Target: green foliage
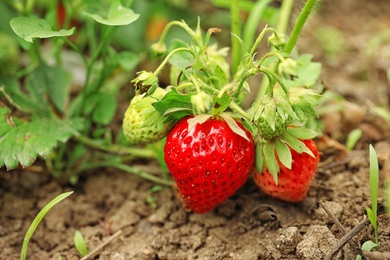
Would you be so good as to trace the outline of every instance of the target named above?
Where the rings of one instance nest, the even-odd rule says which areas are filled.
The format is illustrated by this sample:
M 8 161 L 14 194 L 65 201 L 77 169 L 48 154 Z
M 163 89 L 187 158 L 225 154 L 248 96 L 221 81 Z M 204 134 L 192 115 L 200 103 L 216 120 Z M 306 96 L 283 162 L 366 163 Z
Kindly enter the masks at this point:
M 101 1 L 88 1 L 75 6 L 73 2 L 65 2 L 65 21 L 60 21 L 61 17 L 56 17 L 56 4 L 42 3 L 41 10 L 48 10 L 44 18 L 38 17 L 33 6 L 13 4 L 16 12 L 8 22 L 20 45 L 29 58 L 27 67 L 13 70 L 0 70 L 0 144 L 2 148 L 0 152 L 0 167 L 5 166 L 9 170 L 16 168 L 19 164 L 23 167 L 29 166 L 39 157 L 45 159 L 49 170 L 56 176 L 65 175 L 74 180 L 73 172 L 79 172 L 80 161 L 88 162 L 100 156 L 105 157 L 103 152 L 92 157 L 87 155 L 91 146 L 106 151 L 116 151 L 112 146 L 119 145 L 110 135 L 107 128 L 117 112 L 117 95 L 124 82 L 129 80 L 128 72 L 133 70 L 139 62 L 139 56 L 130 51 L 124 50 L 117 51 L 110 45 L 117 27 L 128 25 L 139 19 L 139 15 L 120 1 L 99 0 Z M 67 51 L 80 56 L 81 66 L 85 67 L 81 74 L 84 82 L 75 84 L 75 75 L 67 64 Z M 78 33 L 76 36 L 76 26 L 69 29 L 58 28 L 63 24 L 66 28 L 77 15 L 85 24 L 77 24 Z M 50 42 L 49 48 L 43 49 L 41 39 L 45 39 L 45 43 Z M 83 142 L 73 145 L 69 140 L 77 140 Z M 81 34 L 89 35 L 85 40 Z M 3 58 L 12 61 L 8 56 Z M 58 149 L 53 153 L 54 148 Z
M 367 214 L 371 224 L 373 226 L 375 237 L 375 241 L 377 245 L 378 243 L 378 237 L 377 216 L 378 199 L 379 181 L 379 169 L 377 156 L 374 148 L 370 144 L 370 190 L 371 204 L 371 208 L 367 208 Z
M 368 251 L 369 252 L 374 248 L 378 246 L 378 244 L 373 242 L 370 240 L 364 242 L 361 249 L 364 251 Z M 357 255 L 359 256 L 356 256 L 356 260 L 362 260 L 362 256 L 361 255 Z
M 88 250 L 83 236 L 80 231 L 76 230 L 75 232 L 74 239 L 74 243 L 76 247 L 76 248 L 81 255 L 82 256 L 84 256 L 88 254 Z
M 37 215 L 34 219 L 26 233 L 24 239 L 21 252 L 21 258 L 19 259 L 23 260 L 26 259 L 29 240 L 30 240 L 36 229 L 41 221 L 50 210 L 57 204 L 61 201 L 69 196 L 74 192 L 72 191 L 68 192 L 66 192 L 59 195 L 49 202 Z
M 33 17 L 15 17 L 10 20 L 10 25 L 14 32 L 21 38 L 28 42 L 32 43 L 34 38 L 43 38 L 60 37 L 64 37 L 72 35 L 76 31 L 74 27 L 72 29 L 66 30 L 63 29 L 58 31 L 54 31 L 46 20 Z
M 127 25 L 135 21 L 139 18 L 139 14 L 137 14 L 132 10 L 123 6 L 120 0 L 115 0 L 110 3 L 106 1 L 97 0 L 87 0 L 87 7 L 85 12 L 84 10 L 84 14 L 92 18 L 97 22 L 105 25 L 114 26 L 118 26 Z
M 353 150 L 354 147 L 361 137 L 363 132 L 361 132 L 363 131 L 359 128 L 353 130 L 348 134 L 346 144 L 346 148 L 349 150 Z

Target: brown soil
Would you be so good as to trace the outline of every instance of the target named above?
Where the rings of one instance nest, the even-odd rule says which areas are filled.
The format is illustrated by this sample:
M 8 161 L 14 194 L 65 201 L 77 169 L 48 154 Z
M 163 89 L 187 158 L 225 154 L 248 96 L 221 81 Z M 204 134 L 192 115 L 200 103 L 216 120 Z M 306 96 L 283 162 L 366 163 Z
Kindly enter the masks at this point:
M 324 63 L 322 78 L 327 87 L 347 100 L 339 103 L 344 107 L 344 112 L 329 112 L 323 118 L 327 135 L 332 138 L 317 140 L 322 155 L 320 165 L 313 185 L 306 200 L 296 205 L 272 199 L 259 192 L 251 180 L 232 197 L 212 212 L 201 215 L 185 212 L 171 189 L 167 188 L 153 194 L 149 191 L 155 184 L 132 175 L 108 169 L 91 172 L 75 186 L 63 186 L 51 177 L 26 170 L 0 173 L 0 259 L 19 259 L 24 235 L 35 216 L 46 203 L 62 192 L 72 190 L 76 192 L 53 208 L 41 223 L 29 244 L 28 259 L 81 259 L 74 245 L 73 238 L 76 229 L 82 232 L 90 251 L 98 247 L 115 232 L 122 232 L 118 238 L 113 240 L 92 259 L 298 259 L 323 259 L 343 235 L 343 231 L 324 210 L 320 202 L 339 220 L 347 233 L 366 217 L 366 207 L 370 205 L 369 181 L 368 144 L 372 143 L 377 151 L 381 168 L 381 187 L 385 178 L 390 175 L 390 130 L 388 124 L 373 112 L 372 103 L 387 106 L 389 101 L 389 84 L 386 77 L 386 71 L 390 66 L 389 42 L 390 38 L 390 7 L 387 1 L 351 1 L 323 1 L 314 17 L 309 22 L 299 44 L 300 52 L 314 53 L 314 60 Z M 362 242 L 373 239 L 372 227 L 368 226 L 346 245 L 334 259 L 354 259 Z M 380 217 L 379 222 L 379 252 L 390 252 L 390 225 L 387 217 Z M 353 151 L 346 153 L 342 145 L 349 131 L 359 126 L 363 131 L 363 136 Z M 383 196 L 381 188 L 379 213 L 384 214 Z M 324 28 L 336 35 L 324 39 Z M 156 207 L 149 203 L 151 195 L 155 199 Z

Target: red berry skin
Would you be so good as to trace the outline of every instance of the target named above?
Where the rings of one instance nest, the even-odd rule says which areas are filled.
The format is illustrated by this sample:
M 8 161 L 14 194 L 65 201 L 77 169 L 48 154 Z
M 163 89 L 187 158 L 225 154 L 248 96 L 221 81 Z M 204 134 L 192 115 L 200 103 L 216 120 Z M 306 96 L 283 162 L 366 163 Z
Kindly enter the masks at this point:
M 279 162 L 280 171 L 278 174 L 278 185 L 276 185 L 274 179 L 266 167 L 260 174 L 255 168 L 253 176 L 254 181 L 259 188 L 266 194 L 272 197 L 289 202 L 299 202 L 305 199 L 316 172 L 319 160 L 319 154 L 315 142 L 312 140 L 302 140 L 315 156 L 315 159 L 306 153 L 299 154 L 295 151 L 291 149 L 292 157 L 292 170 L 288 169 Z
M 188 119 L 193 117 L 187 117 L 180 120 L 167 136 L 164 152 L 165 159 L 168 168 L 175 180 L 181 195 L 186 204 L 196 213 L 205 213 L 211 210 L 234 194 L 246 181 L 252 169 L 254 162 L 254 143 L 251 134 L 240 122 L 236 121 L 240 128 L 244 130 L 249 140 L 247 140 L 233 132 L 226 122 L 221 118 L 211 118 L 201 124 L 197 124 L 188 132 Z

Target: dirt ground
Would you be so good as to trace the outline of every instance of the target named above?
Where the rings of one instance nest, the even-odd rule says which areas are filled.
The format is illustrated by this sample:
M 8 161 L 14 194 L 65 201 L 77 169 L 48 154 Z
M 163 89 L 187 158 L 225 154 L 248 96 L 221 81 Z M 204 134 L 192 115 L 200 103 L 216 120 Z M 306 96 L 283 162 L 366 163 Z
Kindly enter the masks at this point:
M 369 181 L 368 145 L 373 144 L 378 154 L 381 170 L 381 186 L 386 176 L 390 176 L 390 126 L 376 114 L 372 104 L 387 106 L 389 102 L 389 84 L 385 72 L 390 67 L 390 6 L 386 0 L 365 1 L 349 0 L 341 1 L 327 0 L 319 5 L 315 15 L 311 18 L 298 44 L 300 52 L 312 53 L 315 60 L 323 64 L 322 80 L 328 88 L 346 99 L 337 103 L 345 108 L 342 112 L 328 112 L 323 117 L 327 138 L 317 140 L 321 155 L 321 162 L 313 185 L 306 200 L 297 204 L 287 203 L 272 199 L 261 193 L 250 180 L 232 197 L 212 212 L 201 215 L 185 212 L 171 189 L 166 188 L 152 195 L 149 191 L 155 184 L 132 175 L 108 169 L 92 171 L 75 186 L 63 186 L 50 176 L 28 170 L 0 172 L 0 259 L 19 259 L 24 235 L 35 216 L 45 204 L 62 192 L 72 190 L 76 192 L 53 208 L 41 223 L 29 244 L 28 259 L 81 259 L 74 245 L 73 238 L 76 229 L 82 233 L 90 251 L 97 248 L 114 234 L 118 234 L 93 259 L 252 259 L 323 259 L 344 235 L 365 219 L 366 207 L 370 206 Z M 365 241 L 373 238 L 372 228 L 367 224 L 333 259 L 355 259 L 359 246 Z M 385 252 L 390 252 L 390 225 L 388 217 L 379 217 L 379 251 L 382 258 Z M 346 152 L 340 143 L 345 143 L 346 136 L 352 129 L 360 127 L 364 132 L 354 151 Z M 382 189 L 380 194 L 379 215 L 384 213 Z M 341 224 L 340 228 L 323 208 L 329 210 Z M 155 209 L 147 200 L 151 195 L 155 200 Z M 151 162 L 150 167 L 156 167 L 155 162 Z

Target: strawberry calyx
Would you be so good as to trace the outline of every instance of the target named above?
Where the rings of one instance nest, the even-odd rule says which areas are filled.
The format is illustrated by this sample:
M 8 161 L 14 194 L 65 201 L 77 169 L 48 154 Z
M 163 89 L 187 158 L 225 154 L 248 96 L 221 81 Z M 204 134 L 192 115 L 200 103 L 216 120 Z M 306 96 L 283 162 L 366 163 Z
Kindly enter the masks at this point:
M 314 158 L 315 156 L 311 150 L 306 146 L 303 140 L 307 140 L 312 139 L 318 135 L 318 133 L 302 126 L 293 125 L 289 125 L 281 136 L 276 139 L 270 140 L 260 139 L 255 137 L 256 143 L 256 170 L 261 173 L 266 166 L 273 177 L 276 184 L 278 184 L 279 162 L 288 169 L 291 169 L 292 165 L 292 157 L 291 150 L 295 150 L 298 154 L 305 153 Z

